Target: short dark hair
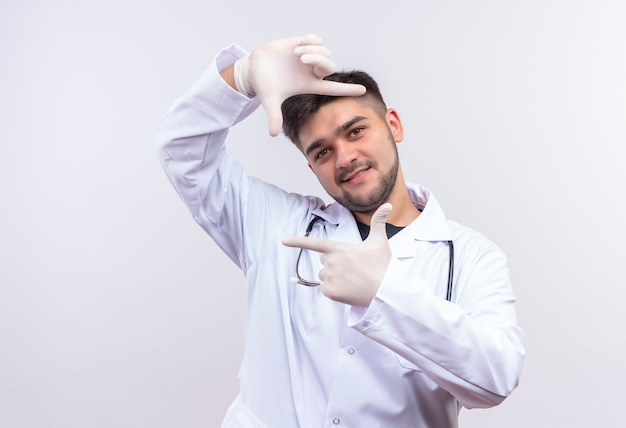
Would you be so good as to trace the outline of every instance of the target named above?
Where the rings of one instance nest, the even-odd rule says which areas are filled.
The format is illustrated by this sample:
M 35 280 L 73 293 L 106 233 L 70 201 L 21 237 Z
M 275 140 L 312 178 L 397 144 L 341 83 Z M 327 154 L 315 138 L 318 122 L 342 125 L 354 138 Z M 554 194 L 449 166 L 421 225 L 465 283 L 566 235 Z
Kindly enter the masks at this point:
M 291 97 L 284 101 L 281 107 L 283 119 L 283 134 L 292 141 L 296 146 L 300 147 L 299 135 L 300 129 L 309 119 L 313 115 L 323 106 L 343 97 L 313 94 L 299 94 Z M 377 83 L 370 75 L 362 71 L 356 70 L 344 72 L 337 72 L 325 77 L 324 80 L 346 83 L 359 84 L 363 85 L 366 89 L 366 94 L 354 98 L 372 101 L 375 107 L 380 107 L 380 114 L 383 115 L 387 108 Z

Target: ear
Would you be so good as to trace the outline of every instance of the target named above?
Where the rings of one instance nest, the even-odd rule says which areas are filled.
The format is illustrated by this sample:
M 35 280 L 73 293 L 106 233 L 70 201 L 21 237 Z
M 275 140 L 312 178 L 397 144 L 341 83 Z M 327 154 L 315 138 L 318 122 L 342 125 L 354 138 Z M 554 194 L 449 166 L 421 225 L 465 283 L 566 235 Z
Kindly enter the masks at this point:
M 394 137 L 395 142 L 399 143 L 403 140 L 404 136 L 404 131 L 402 123 L 399 115 L 397 111 L 393 108 L 389 108 L 386 112 L 385 119 Z

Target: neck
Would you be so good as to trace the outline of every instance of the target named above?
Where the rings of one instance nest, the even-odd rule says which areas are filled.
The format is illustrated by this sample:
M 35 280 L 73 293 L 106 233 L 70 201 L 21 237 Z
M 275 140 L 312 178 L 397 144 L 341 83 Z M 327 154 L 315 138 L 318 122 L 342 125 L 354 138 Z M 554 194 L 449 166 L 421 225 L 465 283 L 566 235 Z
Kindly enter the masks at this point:
M 392 205 L 392 210 L 387 220 L 387 223 L 401 227 L 407 226 L 420 215 L 420 211 L 415 207 L 409 195 L 408 189 L 404 181 L 401 181 L 401 176 L 399 176 L 394 191 L 386 202 L 390 202 Z M 356 220 L 369 226 L 374 212 L 354 212 L 352 213 Z

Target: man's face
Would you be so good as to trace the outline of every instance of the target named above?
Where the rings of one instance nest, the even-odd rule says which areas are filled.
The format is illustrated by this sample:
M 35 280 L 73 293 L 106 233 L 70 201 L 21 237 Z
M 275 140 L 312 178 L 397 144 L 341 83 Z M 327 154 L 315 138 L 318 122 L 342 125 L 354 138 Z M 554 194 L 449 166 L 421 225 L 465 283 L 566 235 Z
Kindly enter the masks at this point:
M 300 130 L 300 147 L 309 162 L 309 166 L 329 195 L 354 213 L 371 213 L 388 200 L 394 189 L 399 168 L 399 163 L 396 143 L 403 139 L 403 129 L 397 112 L 392 109 L 387 110 L 383 117 L 367 102 L 350 98 L 341 98 L 322 107 Z

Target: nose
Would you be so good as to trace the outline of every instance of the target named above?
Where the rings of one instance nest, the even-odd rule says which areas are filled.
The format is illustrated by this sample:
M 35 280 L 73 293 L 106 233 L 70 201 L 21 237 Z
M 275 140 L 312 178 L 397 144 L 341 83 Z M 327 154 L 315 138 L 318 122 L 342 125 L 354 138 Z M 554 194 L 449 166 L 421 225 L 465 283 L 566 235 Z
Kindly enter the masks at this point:
M 335 149 L 335 165 L 337 169 L 345 168 L 351 163 L 357 160 L 357 153 L 356 149 L 353 144 L 348 143 L 343 141 L 336 144 Z

